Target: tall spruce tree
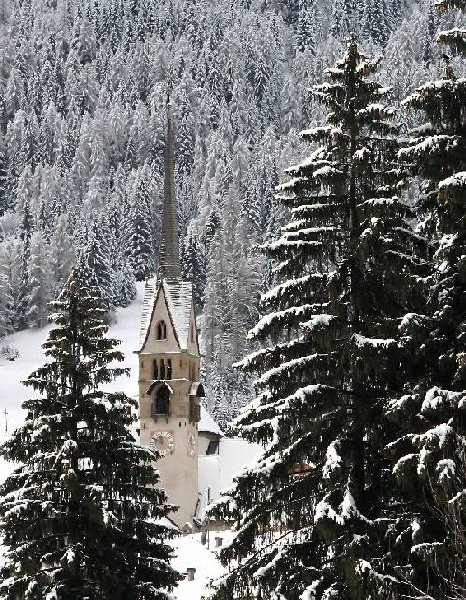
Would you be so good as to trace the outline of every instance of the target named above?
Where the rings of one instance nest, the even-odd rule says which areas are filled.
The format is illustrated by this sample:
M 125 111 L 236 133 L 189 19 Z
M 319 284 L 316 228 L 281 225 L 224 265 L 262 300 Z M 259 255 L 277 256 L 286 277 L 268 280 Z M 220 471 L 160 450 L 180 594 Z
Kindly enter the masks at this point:
M 430 237 L 433 253 L 432 270 L 424 282 L 426 302 L 423 311 L 406 315 L 400 327 L 403 343 L 415 359 L 402 396 L 392 400 L 386 411 L 392 420 L 402 426 L 402 435 L 389 447 L 394 460 L 393 470 L 411 505 L 411 535 L 405 535 L 410 564 L 409 576 L 416 587 L 432 598 L 464 598 L 466 594 L 466 401 L 466 126 L 465 114 L 466 96 L 466 79 L 456 77 L 449 56 L 445 54 L 446 68 L 442 80 L 426 82 L 404 101 L 408 107 L 426 113 L 426 123 L 414 133 L 410 145 L 401 151 L 401 157 L 425 183 L 419 199 L 420 228 Z M 438 41 L 466 57 L 466 29 L 454 29 L 440 33 Z M 442 0 L 436 4 L 443 11 L 454 8 L 466 11 L 466 2 L 462 0 Z
M 107 393 L 100 389 L 127 370 L 110 364 L 124 359 L 122 353 L 115 349 L 118 341 L 105 337 L 108 328 L 103 322 L 99 302 L 78 271 L 74 269 L 59 299 L 54 304 L 53 327 L 45 344 L 46 364 L 30 375 L 25 384 L 37 392 L 39 396 L 24 402 L 26 421 L 4 445 L 2 451 L 4 458 L 21 464 L 1 487 L 0 513 L 6 550 L 0 587 L 0 597 L 9 600 L 54 598 L 58 600 L 110 599 L 133 600 L 164 600 L 179 578 L 169 565 L 170 551 L 166 543 L 169 532 L 161 519 L 169 512 L 152 462 L 158 457 L 152 450 L 138 446 L 129 430 L 134 423 L 136 402 L 122 393 Z
M 280 283 L 261 298 L 266 313 L 249 335 L 264 347 L 244 359 L 239 366 L 248 372 L 258 372 L 257 396 L 236 421 L 237 429 L 245 439 L 265 445 L 260 461 L 237 476 L 233 486 L 213 508 L 211 514 L 232 520 L 236 533 L 232 543 L 221 552 L 221 559 L 233 569 L 217 584 L 216 599 L 237 597 L 297 600 L 391 598 L 404 587 L 392 561 L 400 523 L 388 462 L 383 453 L 385 443 L 393 434 L 383 415 L 384 399 L 402 386 L 402 354 L 395 340 L 399 318 L 409 309 L 418 308 L 416 295 L 411 293 L 413 272 L 424 267 L 412 251 L 424 243 L 409 227 L 410 209 L 397 195 L 396 140 L 394 127 L 390 123 L 391 111 L 381 103 L 387 92 L 373 78 L 378 63 L 363 56 L 353 40 L 336 66 L 327 70 L 327 82 L 315 88 L 314 93 L 330 111 L 324 125 L 303 132 L 303 138 L 319 144 L 307 160 L 288 170 L 293 179 L 282 185 L 278 199 L 291 209 L 291 217 L 278 240 L 265 245 L 265 252 L 276 261 L 275 273 Z

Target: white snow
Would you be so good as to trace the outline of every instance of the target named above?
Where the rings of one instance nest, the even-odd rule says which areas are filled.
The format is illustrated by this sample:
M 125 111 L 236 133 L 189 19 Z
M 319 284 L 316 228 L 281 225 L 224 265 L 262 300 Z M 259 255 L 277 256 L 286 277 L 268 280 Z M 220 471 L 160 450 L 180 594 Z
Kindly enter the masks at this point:
M 217 435 L 224 435 L 219 426 L 204 406 L 201 406 L 201 417 L 198 426 L 198 432 L 206 432 L 211 433 Z
M 438 462 L 436 467 L 436 471 L 438 478 L 439 483 L 445 487 L 449 481 L 453 481 L 455 477 L 456 473 L 456 469 L 454 461 L 451 459 L 443 459 Z
M 320 584 L 323 580 L 323 578 L 322 578 L 315 581 L 304 591 L 300 597 L 300 600 L 315 600 L 317 591 Z
M 13 430 L 23 422 L 25 413 L 21 408 L 21 403 L 31 395 L 31 391 L 20 383 L 45 361 L 41 346 L 46 340 L 50 326 L 42 329 L 23 331 L 9 336 L 1 340 L 0 347 L 8 345 L 18 350 L 20 356 L 14 361 L 9 361 L 0 355 L 0 375 L 2 383 L 0 387 L 0 443 L 4 441 Z M 200 600 L 208 597 L 207 583 L 211 578 L 215 579 L 223 573 L 223 569 L 213 548 L 215 537 L 220 536 L 227 542 L 232 535 L 228 530 L 223 532 L 210 532 L 211 550 L 200 544 L 200 534 L 176 538 L 172 543 L 177 555 L 173 562 L 175 569 L 185 572 L 188 567 L 196 568 L 195 581 L 182 581 L 172 595 L 173 600 Z M 122 341 L 119 348 L 125 355 L 124 366 L 130 368 L 130 377 L 123 376 L 105 387 L 109 391 L 120 390 L 133 397 L 138 396 L 138 365 L 137 356 L 134 352 L 138 347 L 141 316 L 143 306 L 144 284 L 137 284 L 138 295 L 136 299 L 129 307 L 118 309 L 108 335 Z M 261 447 L 250 444 L 239 438 L 235 439 L 222 438 L 221 443 L 222 460 L 216 455 L 200 457 L 200 486 L 211 487 L 211 498 L 214 499 L 222 489 L 230 486 L 234 474 L 251 462 L 255 462 L 261 451 Z M 219 427 L 203 409 L 200 429 L 221 435 Z M 4 480 L 15 466 L 0 459 L 0 481 Z M 202 501 L 204 508 L 206 498 Z
M 328 446 L 326 454 L 326 461 L 323 467 L 322 471 L 322 475 L 324 479 L 330 478 L 333 472 L 341 467 L 342 463 L 342 458 L 339 451 L 340 440 L 335 440 Z
M 327 327 L 337 318 L 333 315 L 325 314 L 316 314 L 318 315 L 313 315 L 311 319 L 307 321 L 302 324 L 302 328 L 309 332 L 315 329 Z
M 352 339 L 354 341 L 355 345 L 361 348 L 365 347 L 382 348 L 387 348 L 391 345 L 396 344 L 396 340 L 388 338 L 389 339 L 383 339 L 369 338 L 359 334 L 353 334 Z
M 415 437 L 425 446 L 439 448 L 439 449 L 443 448 L 449 439 L 454 433 L 452 427 L 446 423 L 441 424 L 432 428 L 425 433 Z
M 456 392 L 449 390 L 445 390 L 437 387 L 433 387 L 426 392 L 422 406 L 420 411 L 424 414 L 436 410 L 443 406 L 448 407 L 460 407 L 460 404 L 466 396 L 465 392 Z
M 207 455 L 199 457 L 199 479 L 200 501 L 200 514 L 202 515 L 207 505 L 208 497 L 212 502 L 219 498 L 221 491 L 230 488 L 232 484 L 233 477 L 241 471 L 247 466 L 256 463 L 262 453 L 263 448 L 259 445 L 249 443 L 241 438 L 224 438 L 220 439 L 219 454 Z
M 231 538 L 232 534 L 228 531 L 212 532 L 209 533 L 209 548 L 205 545 L 201 544 L 201 534 L 195 534 L 184 537 L 175 538 L 171 543 L 175 550 L 177 556 L 173 561 L 174 568 L 183 574 L 186 574 L 188 568 L 195 568 L 194 581 L 189 581 L 186 579 L 180 583 L 174 592 L 173 600 L 200 600 L 209 596 L 208 584 L 211 579 L 215 579 L 219 577 L 225 572 L 217 557 L 217 551 L 214 549 L 216 537 L 221 537 L 224 545 Z
M 462 171 L 464 172 L 459 172 L 443 180 L 437 185 L 440 190 L 450 187 L 466 187 L 466 172 Z
M 24 419 L 24 412 L 21 408 L 22 402 L 34 394 L 31 389 L 23 386 L 21 382 L 27 379 L 30 373 L 39 367 L 46 361 L 41 346 L 46 341 L 50 326 L 40 329 L 31 329 L 19 332 L 6 337 L 0 341 L 0 348 L 7 345 L 17 349 L 20 357 L 13 361 L 8 361 L 0 356 L 0 379 L 2 383 L 0 387 L 0 443 L 4 442 L 14 429 L 21 425 Z M 125 361 L 124 366 L 131 369 L 131 377 L 122 376 L 105 387 L 106 391 L 122 391 L 133 398 L 138 396 L 138 369 L 137 357 L 133 351 L 138 348 L 139 326 L 141 316 L 143 284 L 138 284 L 138 297 L 129 307 L 117 309 L 115 316 L 115 321 L 110 327 L 108 335 L 122 341 L 119 349 L 125 354 Z M 14 466 L 0 458 L 0 481 L 4 480 L 7 475 L 13 470 Z

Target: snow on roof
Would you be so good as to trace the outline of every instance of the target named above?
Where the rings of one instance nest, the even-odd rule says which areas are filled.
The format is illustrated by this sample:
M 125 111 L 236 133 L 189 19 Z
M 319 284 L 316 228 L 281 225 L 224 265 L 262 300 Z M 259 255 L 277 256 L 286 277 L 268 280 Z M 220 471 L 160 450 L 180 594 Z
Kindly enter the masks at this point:
M 189 391 L 189 395 L 192 396 L 201 397 L 205 397 L 205 392 L 203 384 L 200 382 L 193 382 L 190 387 Z
M 175 556 L 172 561 L 172 566 L 184 575 L 188 568 L 195 568 L 196 570 L 193 582 L 183 579 L 173 591 L 170 597 L 176 600 L 201 600 L 205 598 L 209 595 L 209 581 L 213 579 L 217 579 L 225 573 L 225 569 L 221 564 L 218 558 L 218 551 L 214 547 L 214 537 L 222 537 L 226 542 L 232 539 L 232 533 L 228 531 L 223 531 L 215 532 L 211 531 L 209 534 L 210 540 L 210 550 L 207 544 L 201 544 L 201 533 L 185 536 L 180 536 L 168 542 L 174 548 Z
M 148 279 L 145 284 L 143 305 L 142 312 L 140 330 L 140 350 L 143 346 L 147 335 L 147 330 L 150 325 L 151 317 L 153 312 L 156 296 L 157 285 L 156 284 L 156 277 Z
M 198 464 L 199 470 L 199 492 L 200 496 L 199 515 L 202 516 L 206 507 L 208 499 L 212 502 L 216 501 L 220 495 L 220 491 L 231 487 L 234 477 L 246 467 L 254 465 L 263 452 L 262 446 L 250 443 L 243 439 L 238 437 L 233 438 L 221 437 L 219 445 L 219 454 L 199 456 Z
M 187 349 L 188 344 L 189 328 L 192 305 L 192 283 L 183 281 L 179 279 L 169 280 L 163 278 L 162 283 L 168 307 L 180 348 L 181 349 Z
M 157 519 L 149 519 L 149 522 L 152 522 L 153 524 L 160 525 L 167 528 L 168 529 L 173 531 L 180 532 L 180 530 L 178 526 L 169 518 L 165 516 Z
M 204 432 L 211 433 L 216 435 L 223 436 L 223 433 L 220 428 L 216 422 L 204 406 L 201 405 L 201 417 L 200 421 L 198 425 L 198 432 Z
M 192 305 L 192 283 L 184 281 L 180 279 L 172 279 L 168 280 L 163 278 L 161 283 L 174 330 L 180 349 L 185 350 L 188 345 L 189 328 Z M 140 351 L 145 342 L 160 288 L 155 277 L 146 282 L 141 322 L 140 335 Z

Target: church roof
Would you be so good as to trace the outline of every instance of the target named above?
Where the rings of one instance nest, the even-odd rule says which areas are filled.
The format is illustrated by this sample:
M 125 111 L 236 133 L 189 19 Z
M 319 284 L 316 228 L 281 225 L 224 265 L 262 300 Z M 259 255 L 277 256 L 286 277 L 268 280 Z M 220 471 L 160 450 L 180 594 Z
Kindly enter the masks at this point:
M 181 349 L 187 349 L 189 337 L 189 329 L 193 295 L 192 292 L 192 283 L 180 280 L 171 280 L 163 279 L 162 283 L 169 312 L 178 342 Z
M 189 331 L 193 300 L 192 283 L 182 280 L 180 263 L 177 203 L 175 192 L 175 135 L 172 120 L 172 108 L 169 102 L 167 108 L 167 123 L 165 151 L 164 201 L 159 256 L 159 263 L 158 276 L 148 280 L 146 284 L 141 323 L 139 352 L 141 351 L 146 341 L 159 294 L 162 289 L 164 295 L 175 337 L 181 350 L 187 350 L 188 346 Z
M 150 325 L 152 315 L 155 307 L 156 291 L 156 277 L 146 280 L 145 287 L 143 305 L 142 311 L 140 331 L 139 350 L 141 350 L 145 342 L 147 335 L 147 331 Z
M 223 432 L 221 430 L 219 426 L 207 410 L 202 404 L 201 407 L 201 417 L 200 421 L 198 425 L 198 430 L 200 434 L 202 432 L 214 434 L 219 436 L 223 436 Z
M 147 338 L 148 333 L 159 292 L 162 288 L 176 339 L 181 350 L 186 350 L 188 346 L 190 318 L 192 307 L 192 283 L 177 279 L 168 280 L 162 277 L 161 284 L 157 284 L 156 277 L 149 279 L 146 284 L 141 323 L 140 336 L 140 346 L 139 350 L 141 351 Z
M 159 257 L 159 270 L 164 277 L 176 280 L 181 279 L 181 271 L 179 249 L 179 228 L 177 208 L 177 202 L 175 192 L 175 137 L 172 119 L 172 107 L 168 103 L 167 110 L 167 124 L 165 150 L 164 195 L 164 205 L 163 210 Z

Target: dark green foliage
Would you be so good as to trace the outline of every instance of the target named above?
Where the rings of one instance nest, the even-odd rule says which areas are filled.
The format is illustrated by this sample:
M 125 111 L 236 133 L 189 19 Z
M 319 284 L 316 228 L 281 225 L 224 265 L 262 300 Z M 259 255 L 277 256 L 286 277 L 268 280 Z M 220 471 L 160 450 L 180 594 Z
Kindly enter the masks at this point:
M 217 598 L 250 597 L 255 590 L 267 599 L 331 598 L 360 600 L 390 598 L 404 588 L 402 573 L 398 573 L 394 556 L 402 542 L 397 537 L 403 522 L 387 459 L 383 455 L 384 444 L 393 438 L 393 428 L 383 416 L 384 399 L 402 387 L 405 356 L 396 339 L 398 325 L 407 308 L 418 308 L 420 300 L 413 291 L 414 274 L 423 271 L 424 240 L 412 232 L 409 223 L 412 212 L 399 196 L 398 184 L 401 174 L 396 167 L 396 130 L 390 122 L 392 112 L 381 103 L 387 91 L 373 79 L 378 63 L 363 56 L 352 40 L 343 59 L 327 72 L 327 82 L 314 88 L 314 93 L 329 110 L 325 124 L 302 133 L 304 138 L 319 145 L 307 159 L 288 170 L 293 179 L 282 185 L 278 199 L 291 209 L 291 217 L 278 240 L 265 245 L 266 254 L 275 260 L 275 274 L 280 283 L 261 298 L 265 315 L 249 335 L 264 347 L 241 362 L 241 369 L 261 375 L 256 381 L 257 397 L 235 422 L 240 433 L 248 440 L 265 444 L 264 453 L 258 463 L 237 477 L 234 486 L 213 509 L 212 514 L 231 519 L 237 532 L 232 544 L 221 552 L 223 562 L 240 561 L 217 586 Z
M 420 229 L 430 234 L 433 258 L 429 276 L 422 280 L 426 301 L 423 312 L 406 315 L 400 328 L 404 345 L 414 358 L 406 381 L 404 395 L 390 401 L 387 411 L 388 417 L 402 427 L 402 434 L 389 448 L 394 461 L 393 470 L 408 500 L 412 511 L 412 540 L 407 549 L 412 567 L 411 576 L 418 588 L 435 598 L 463 598 L 466 593 L 466 543 L 464 533 L 466 524 L 466 263 L 466 122 L 464 117 L 466 97 L 466 80 L 455 76 L 450 60 L 446 55 L 446 65 L 443 79 L 426 83 L 405 100 L 406 106 L 425 112 L 427 123 L 415 132 L 410 145 L 401 151 L 401 156 L 413 172 L 424 179 L 423 192 L 419 199 Z M 461 50 L 458 40 L 466 38 L 466 31 L 457 29 L 440 33 L 439 41 Z M 465 2 L 442 2 L 437 3 L 440 8 L 466 8 Z
M 20 464 L 2 486 L 0 509 L 4 542 L 7 548 L 2 569 L 1 597 L 9 600 L 54 598 L 58 600 L 110 599 L 133 600 L 164 600 L 178 578 L 169 565 L 170 551 L 165 541 L 170 534 L 160 520 L 169 512 L 152 463 L 158 457 L 152 450 L 138 446 L 129 430 L 135 421 L 136 402 L 122 393 L 107 393 L 100 389 L 127 370 L 110 364 L 123 361 L 123 355 L 115 348 L 118 342 L 105 336 L 108 328 L 102 321 L 103 310 L 78 271 L 74 269 L 59 299 L 54 304 L 53 327 L 44 346 L 48 362 L 30 375 L 25 384 L 36 392 L 37 396 L 24 402 L 26 421 L 3 446 L 2 453 L 6 459 Z

